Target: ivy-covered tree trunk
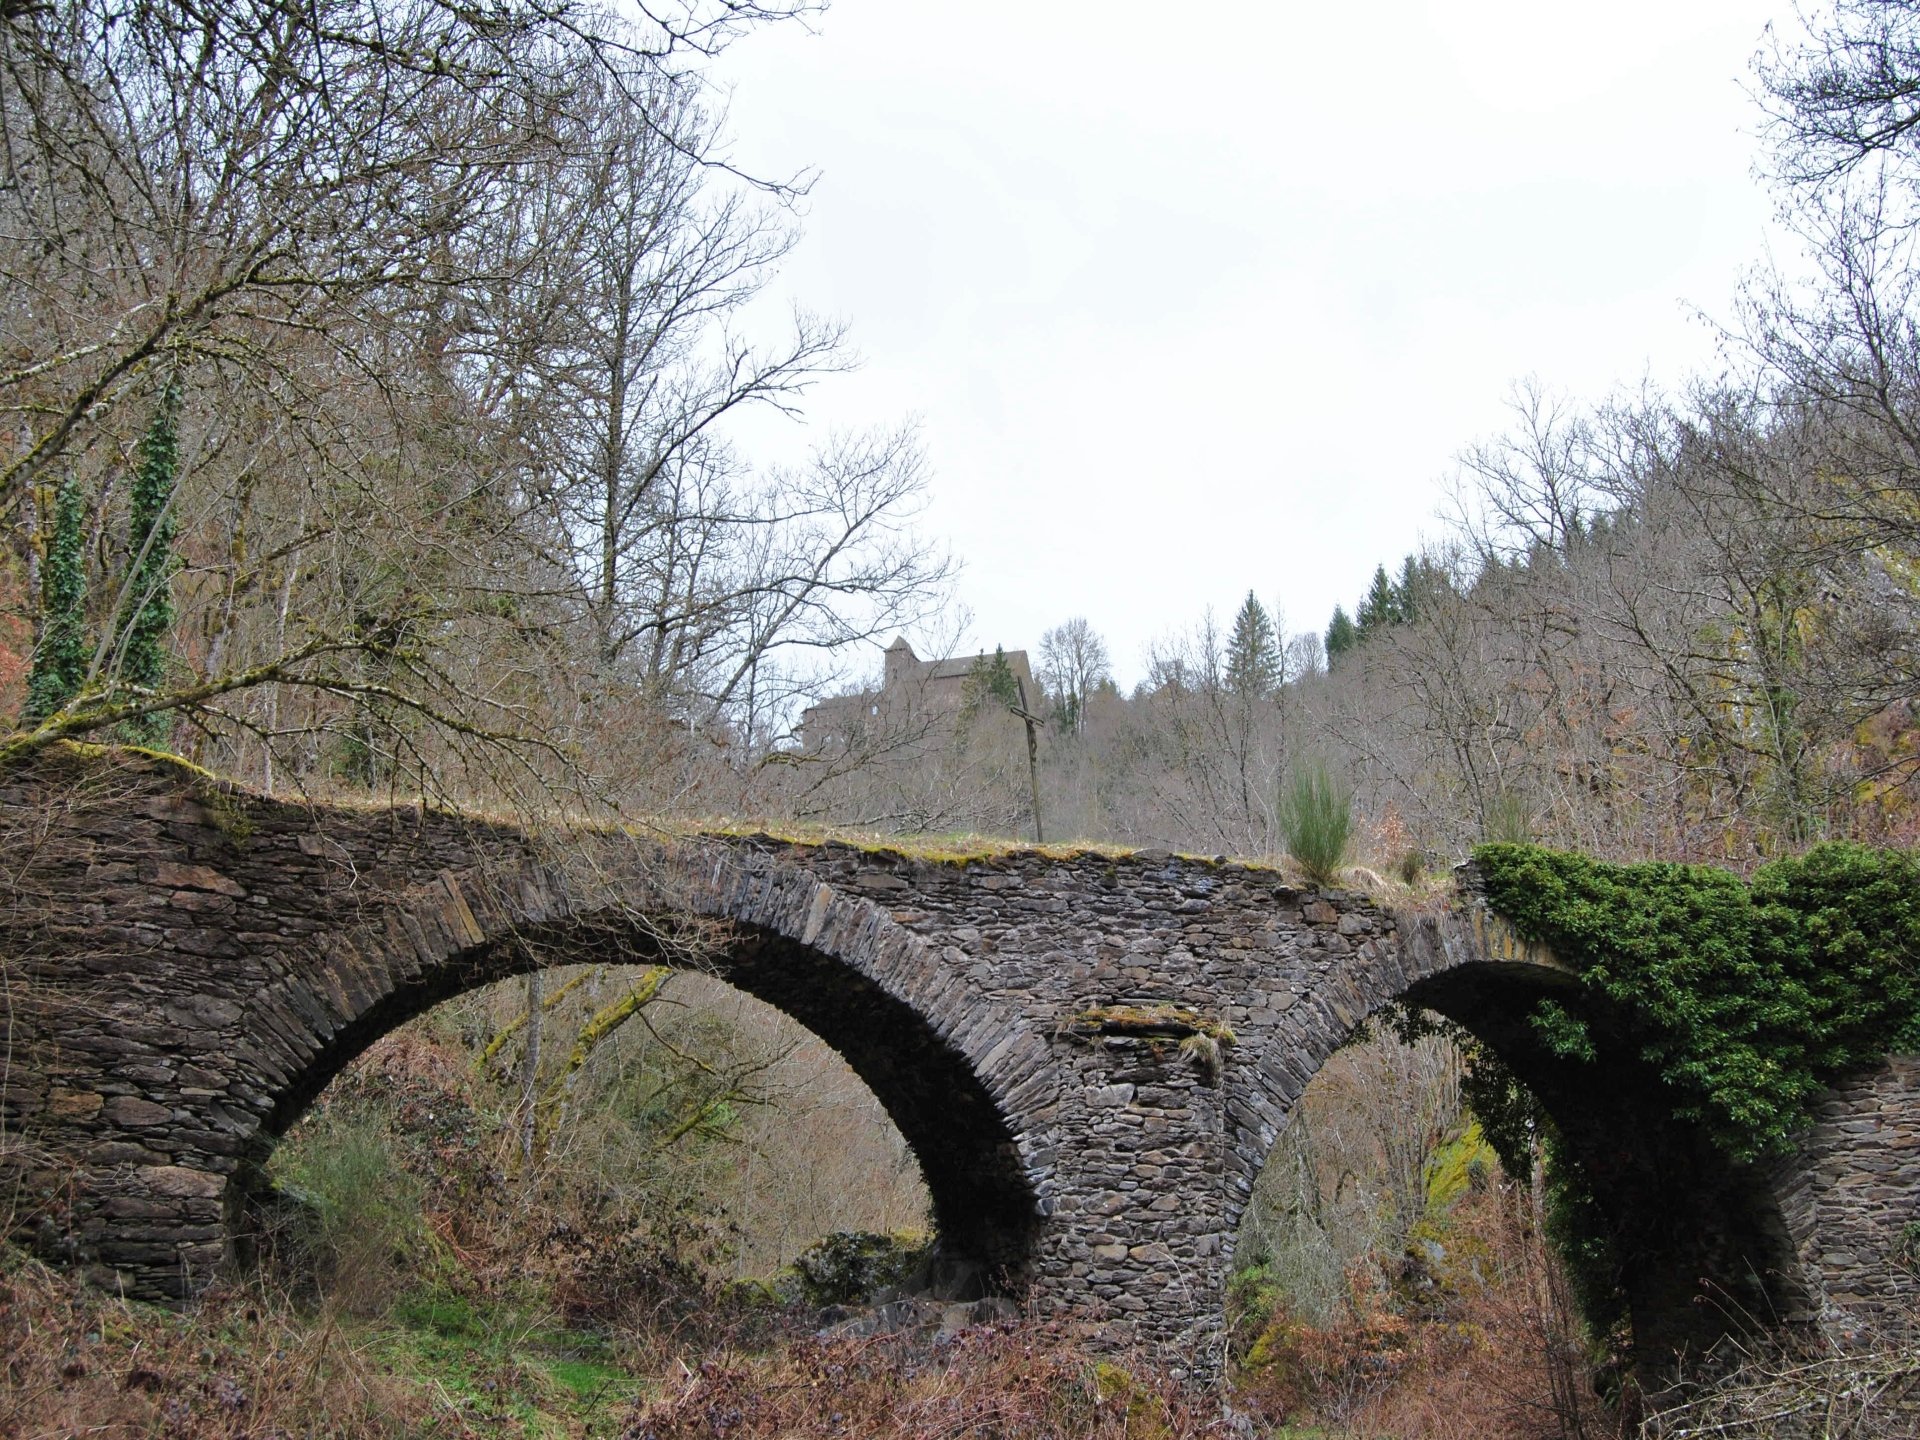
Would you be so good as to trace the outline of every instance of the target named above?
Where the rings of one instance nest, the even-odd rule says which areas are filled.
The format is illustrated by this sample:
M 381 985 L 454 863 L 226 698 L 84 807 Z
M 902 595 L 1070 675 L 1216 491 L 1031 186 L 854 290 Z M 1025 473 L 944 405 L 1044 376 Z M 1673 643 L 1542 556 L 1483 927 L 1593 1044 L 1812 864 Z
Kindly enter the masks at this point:
M 24 718 L 29 722 L 38 722 L 60 711 L 79 691 L 85 679 L 89 657 L 84 611 L 85 591 L 84 537 L 85 506 L 77 483 L 70 478 L 59 487 L 52 505 L 48 544 L 42 570 L 41 627 L 33 656 Z
M 155 414 L 143 442 L 131 496 L 130 569 L 119 627 L 118 687 L 136 697 L 158 693 L 163 687 L 170 657 L 169 643 L 175 615 L 170 583 L 178 564 L 174 549 L 176 522 L 173 503 L 178 467 L 178 417 L 181 395 L 177 380 L 170 380 L 163 390 Z M 127 743 L 161 747 L 171 732 L 171 717 L 163 712 L 129 719 L 118 726 L 118 738 Z

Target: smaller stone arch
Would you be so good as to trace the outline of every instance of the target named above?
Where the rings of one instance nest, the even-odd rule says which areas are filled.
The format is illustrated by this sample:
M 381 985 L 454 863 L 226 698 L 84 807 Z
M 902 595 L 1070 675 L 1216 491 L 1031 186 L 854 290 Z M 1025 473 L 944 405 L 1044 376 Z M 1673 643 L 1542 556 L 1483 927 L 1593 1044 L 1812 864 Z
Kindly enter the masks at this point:
M 1733 1160 L 1698 1126 L 1674 1116 L 1670 1091 L 1660 1076 L 1598 1023 L 1599 1062 L 1570 1061 L 1547 1048 L 1530 1020 L 1539 1000 L 1556 999 L 1578 1014 L 1588 1010 L 1578 977 L 1544 947 L 1525 941 L 1469 895 L 1447 910 L 1398 917 L 1399 944 L 1346 969 L 1278 1044 L 1252 1068 L 1262 1093 L 1250 1107 L 1262 1119 L 1241 1138 L 1243 1186 L 1230 1216 L 1236 1229 L 1259 1165 L 1314 1074 L 1363 1020 L 1395 1002 L 1432 1011 L 1460 1025 L 1496 1053 L 1553 1115 L 1615 1237 L 1638 1362 L 1656 1370 L 1682 1354 L 1697 1353 L 1727 1333 L 1801 1321 L 1808 1317 L 1807 1285 L 1772 1168 Z

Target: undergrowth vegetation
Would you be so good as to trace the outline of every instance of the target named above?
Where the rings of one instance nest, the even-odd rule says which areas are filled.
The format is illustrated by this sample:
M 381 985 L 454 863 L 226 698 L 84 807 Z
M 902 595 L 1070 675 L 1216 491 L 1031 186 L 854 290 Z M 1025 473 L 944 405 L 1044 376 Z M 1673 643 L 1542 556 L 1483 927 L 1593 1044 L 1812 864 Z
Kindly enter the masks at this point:
M 1505 1169 L 1463 1099 L 1464 1058 L 1448 1033 L 1432 1028 L 1405 1036 L 1374 1026 L 1333 1056 L 1309 1086 L 1263 1173 L 1238 1238 L 1229 1310 L 1236 1375 L 1233 1402 L 1261 1434 L 1292 1437 L 1395 1437 L 1399 1440 L 1468 1440 L 1472 1437 L 1601 1437 L 1621 1433 L 1621 1418 L 1594 1386 L 1617 1361 L 1580 1321 L 1567 1274 L 1549 1242 L 1540 1168 Z
M 910 1335 L 834 1339 L 763 1331 L 724 1342 L 712 1335 L 665 1368 L 650 1369 L 603 1336 L 537 1312 L 423 1292 L 406 1299 L 378 1320 L 297 1305 L 256 1285 L 215 1291 L 185 1314 L 106 1296 L 6 1248 L 0 1256 L 0 1433 L 10 1438 L 179 1436 L 183 1440 L 561 1440 L 765 1440 L 841 1436 L 931 1440 L 1024 1436 L 1082 1440 L 1175 1440 L 1229 1433 L 1209 1397 L 1182 1388 L 1143 1363 L 1093 1360 L 1073 1336 L 1031 1322 L 980 1326 L 941 1343 Z
M 1909 1337 L 1879 1336 L 1849 1348 L 1771 1343 L 1731 1348 L 1647 1416 L 1642 1428 L 1643 1440 L 1699 1440 L 1707 1436 L 1736 1440 L 1826 1440 L 1849 1436 L 1909 1436 L 1920 1433 L 1920 1349 Z
M 980 1327 L 963 1332 L 942 1348 L 925 1349 L 902 1337 L 800 1343 L 760 1360 L 725 1357 L 699 1369 L 674 1393 L 646 1408 L 622 1437 L 632 1440 L 825 1440 L 846 1435 L 897 1440 L 990 1440 L 1055 1437 L 1061 1440 L 1188 1440 L 1234 1433 L 1209 1398 L 1171 1383 L 1145 1365 L 1092 1359 L 1074 1337 L 1043 1325 Z
M 399 1374 L 380 1356 L 376 1338 L 252 1294 L 216 1293 L 187 1315 L 117 1300 L 47 1270 L 10 1247 L 0 1251 L 0 1352 L 8 1357 L 0 1383 L 0 1433 L 12 1437 L 179 1435 L 201 1437 L 304 1435 L 320 1440 L 364 1440 L 471 1433 L 460 1394 Z
M 399 1437 L 953 1437 L 1179 1438 L 1224 1433 L 1424 1437 L 1551 1434 L 1554 1416 L 1590 1361 L 1552 1281 L 1529 1191 L 1508 1181 L 1458 1100 L 1459 1059 L 1441 1036 L 1406 1044 L 1383 1032 L 1338 1054 L 1312 1090 L 1254 1208 L 1234 1305 L 1236 1376 L 1225 1393 L 1185 1389 L 1141 1357 L 1102 1358 L 1081 1333 L 1021 1320 L 875 1336 L 845 1323 L 846 1309 L 902 1280 L 914 1263 L 916 1236 L 820 1236 L 832 1223 L 799 1203 L 795 1170 L 864 1143 L 819 1075 L 765 1052 L 724 1015 L 652 1001 L 634 1027 L 582 1069 L 571 1110 L 554 1116 L 531 1161 L 522 1153 L 516 1040 L 491 1048 L 518 1008 L 507 989 L 446 1006 L 383 1040 L 341 1076 L 283 1141 L 252 1220 L 262 1265 L 181 1314 L 105 1296 L 9 1251 L 0 1308 L 0 1435 Z M 872 1191 L 889 1167 L 884 1144 L 857 1158 L 868 1191 L 835 1178 L 838 1228 L 905 1230 L 918 1182 L 888 1200 Z M 781 1121 L 756 1132 L 767 1103 L 713 1111 L 715 1076 L 676 1080 L 673 1053 L 697 1040 L 709 1071 L 752 1060 L 758 1095 L 778 1093 Z M 596 1010 L 622 979 L 609 975 L 598 999 L 582 984 L 542 1017 L 552 1034 Z M 717 1128 L 685 1128 L 696 1109 Z

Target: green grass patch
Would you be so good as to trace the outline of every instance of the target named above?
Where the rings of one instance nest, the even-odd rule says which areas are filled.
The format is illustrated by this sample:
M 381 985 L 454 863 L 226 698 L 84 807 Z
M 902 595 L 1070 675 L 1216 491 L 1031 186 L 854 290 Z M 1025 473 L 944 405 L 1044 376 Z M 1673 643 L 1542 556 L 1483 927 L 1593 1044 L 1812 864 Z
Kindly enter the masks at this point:
M 614 1398 L 629 1399 L 638 1394 L 643 1387 L 637 1379 L 612 1364 L 589 1360 L 575 1359 L 550 1361 L 547 1368 L 552 1379 L 582 1401 L 603 1402 Z
M 461 1415 L 478 1420 L 511 1420 L 530 1436 L 615 1436 L 632 1401 L 647 1391 L 647 1381 L 623 1369 L 607 1336 L 568 1328 L 549 1312 L 508 1302 L 493 1303 L 433 1289 L 409 1295 L 393 1306 L 385 1321 L 369 1327 L 367 1339 L 394 1373 L 441 1388 Z

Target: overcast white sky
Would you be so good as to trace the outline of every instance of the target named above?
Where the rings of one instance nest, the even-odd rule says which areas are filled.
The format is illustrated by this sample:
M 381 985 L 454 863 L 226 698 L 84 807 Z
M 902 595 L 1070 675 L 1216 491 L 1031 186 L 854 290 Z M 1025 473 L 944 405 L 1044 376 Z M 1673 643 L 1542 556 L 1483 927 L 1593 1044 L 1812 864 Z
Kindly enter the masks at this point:
M 837 0 L 810 33 L 791 25 L 750 35 L 722 59 L 737 160 L 759 174 L 818 168 L 802 241 L 775 285 L 778 296 L 849 321 L 864 368 L 815 392 L 815 427 L 920 419 L 937 479 L 925 525 L 965 561 L 959 596 L 974 614 L 969 647 L 1035 647 L 1043 629 L 1082 614 L 1106 637 L 1122 683 L 1139 679 L 1149 643 L 1255 591 L 1295 629 L 1322 629 L 1336 601 L 1351 607 L 1373 571 L 1430 538 L 1454 453 L 1501 426 L 1510 383 L 1530 373 L 1581 398 L 1717 367 L 1708 316 L 1726 316 L 1742 268 L 1763 255 L 1771 201 L 1753 175 L 1759 114 L 1744 88 L 1769 18 L 1792 28 L 1789 6 L 1760 0 L 1627 0 L 1577 7 L 1518 0 L 1239 6 Z

